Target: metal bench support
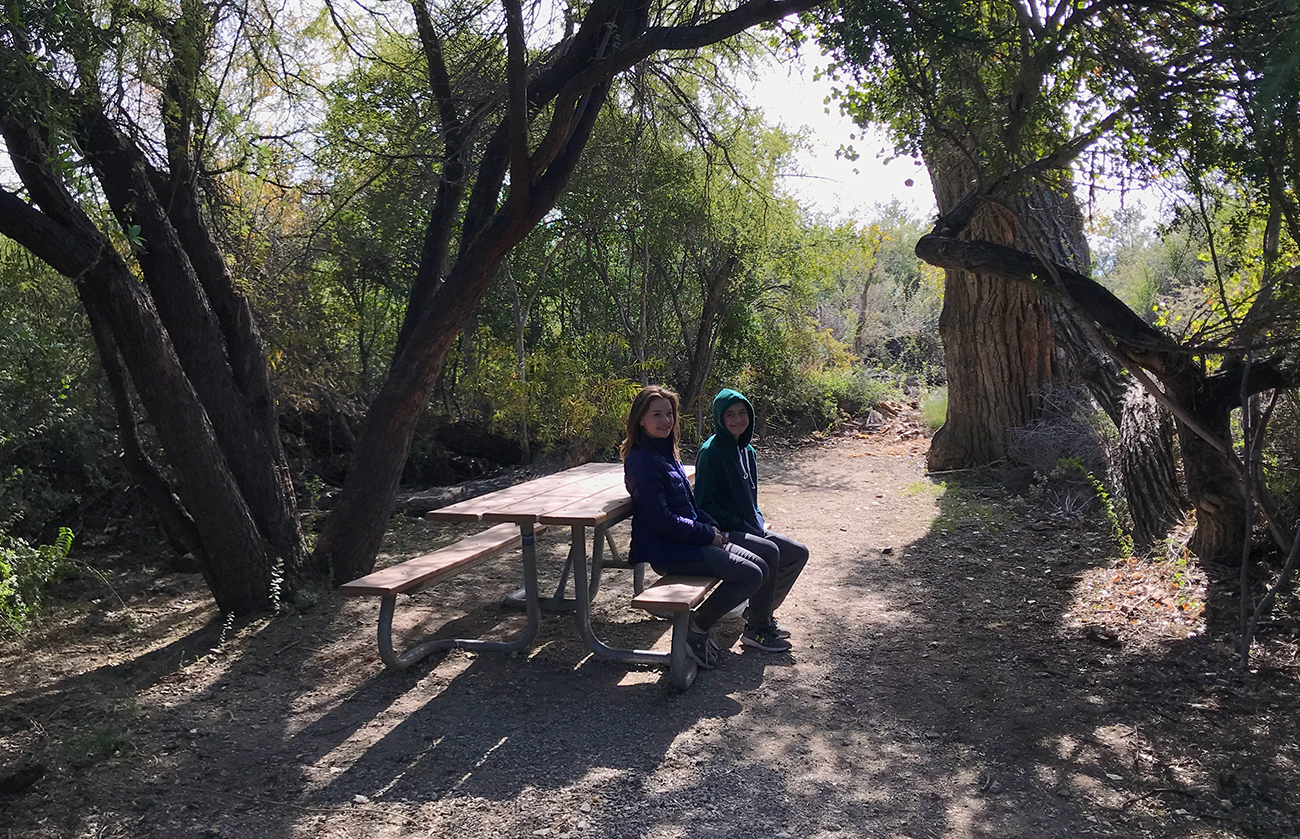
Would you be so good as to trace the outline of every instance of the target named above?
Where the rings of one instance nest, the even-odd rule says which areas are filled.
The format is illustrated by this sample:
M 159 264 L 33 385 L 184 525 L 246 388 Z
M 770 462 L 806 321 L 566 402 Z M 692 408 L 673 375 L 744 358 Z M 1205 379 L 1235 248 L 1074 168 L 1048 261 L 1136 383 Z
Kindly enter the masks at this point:
M 512 652 L 526 649 L 537 636 L 540 624 L 540 612 L 534 528 L 533 523 L 522 523 L 521 528 L 524 577 L 524 602 L 527 619 L 526 627 L 513 638 L 504 641 L 458 638 L 432 639 L 417 643 L 400 653 L 394 651 L 392 636 L 392 623 L 397 594 L 387 594 L 382 597 L 378 626 L 378 643 L 381 658 L 389 668 L 403 670 L 436 651 L 450 649 L 481 650 Z

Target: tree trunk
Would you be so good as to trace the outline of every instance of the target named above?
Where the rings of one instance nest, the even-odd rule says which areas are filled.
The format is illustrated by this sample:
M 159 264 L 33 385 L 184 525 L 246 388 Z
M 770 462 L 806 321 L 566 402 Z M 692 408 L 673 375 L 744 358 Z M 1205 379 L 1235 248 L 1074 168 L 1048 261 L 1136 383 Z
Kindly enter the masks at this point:
M 503 122 L 484 153 L 484 164 L 466 206 L 461 248 L 449 273 L 442 279 L 442 255 L 448 252 L 450 238 L 438 245 L 428 236 L 400 339 L 388 376 L 367 413 L 344 485 L 317 541 L 313 559 L 331 569 L 334 582 L 340 585 L 372 571 L 397 491 L 414 430 L 453 342 L 488 287 L 501 261 L 554 206 L 587 141 L 612 82 L 595 85 L 576 111 L 567 146 L 531 185 L 521 178 L 504 205 L 497 207 L 505 172 L 505 149 L 511 126 Z M 436 220 L 445 208 L 437 207 L 433 215 Z
M 1230 358 L 1214 374 L 1205 375 L 1187 350 L 1142 321 L 1108 291 L 1064 265 L 1049 270 L 1035 256 L 987 242 L 968 242 L 931 234 L 919 240 L 916 252 L 929 262 L 946 267 L 977 266 L 993 275 L 1034 286 L 1059 278 L 1083 316 L 1105 332 L 1117 355 L 1131 368 L 1142 367 L 1161 380 L 1161 394 L 1176 410 L 1188 494 L 1197 512 L 1198 530 L 1191 547 L 1202 558 L 1219 559 L 1232 553 L 1249 534 L 1253 518 L 1232 458 L 1231 413 L 1241 397 L 1281 387 L 1294 387 L 1300 373 L 1284 355 L 1243 365 Z
M 56 158 L 38 132 L 13 120 L 0 103 L 0 123 L 13 164 L 40 210 L 4 192 L 0 216 L 0 229 L 66 276 L 73 278 L 102 350 L 116 348 L 153 426 L 173 476 L 172 490 L 194 526 L 180 518 L 181 529 L 201 542 L 203 549 L 195 553 L 221 610 L 243 614 L 271 607 L 279 564 L 289 573 L 302 547 L 277 554 L 245 496 L 241 475 L 252 485 L 273 486 L 279 478 L 269 457 L 258 464 L 257 444 L 228 429 L 224 436 L 212 417 L 236 421 L 252 414 L 231 380 L 220 335 L 209 333 L 211 310 L 202 303 L 202 292 L 176 233 L 143 173 L 142 156 L 123 137 L 103 127 L 103 116 L 91 102 L 84 111 L 82 147 L 93 163 L 124 230 L 135 226 L 150 248 L 140 264 L 144 285 L 82 210 L 48 162 Z M 216 348 L 177 347 L 176 334 L 185 341 L 196 331 L 217 342 Z M 175 322 L 167 329 L 150 293 L 160 290 Z M 130 424 L 119 429 L 128 452 L 135 445 Z M 204 394 L 221 402 L 211 414 Z M 200 301 L 185 301 L 185 295 L 198 295 Z M 246 424 L 244 437 L 256 437 Z
M 1171 527 L 1182 519 L 1189 504 L 1179 485 L 1173 445 L 1176 426 L 1170 413 L 1158 404 L 1139 382 L 1130 380 L 1122 405 L 1122 417 L 1119 425 L 1118 453 L 1123 494 L 1132 520 L 1134 547 L 1142 551 L 1148 551 L 1168 534 Z
M 713 265 L 704 280 L 704 298 L 690 362 L 687 383 L 681 395 L 683 410 L 691 410 L 699 399 L 710 370 L 715 348 L 721 309 L 731 278 L 739 264 L 739 257 L 733 254 L 722 259 L 721 265 Z M 701 437 L 705 436 L 701 429 Z
M 531 229 L 518 226 L 500 232 L 484 246 L 484 236 L 477 251 L 462 255 L 452 273 L 432 297 L 425 316 L 420 318 L 394 359 L 385 382 L 367 412 L 338 502 L 327 518 L 314 550 L 314 562 L 330 568 L 336 586 L 362 576 L 373 569 L 374 561 L 388 521 L 414 431 L 452 344 L 490 282 L 505 254 Z
M 944 303 L 939 323 L 948 380 L 948 407 L 946 421 L 933 438 L 927 458 L 928 470 L 945 471 L 989 464 L 1004 458 L 1008 450 L 1008 432 L 1037 418 L 1040 407 L 1038 394 L 1052 376 L 1053 339 L 1050 320 L 1035 290 L 981 274 L 952 269 L 946 270 Z M 941 216 L 953 208 L 974 180 L 960 153 L 926 156 Z M 1006 211 L 987 204 L 978 210 L 962 237 L 1012 244 L 1016 238 L 1015 218 Z
M 864 323 L 868 307 L 869 293 L 873 283 L 878 266 L 879 255 L 883 241 L 883 237 L 877 237 L 871 255 L 871 265 L 863 282 L 862 290 L 859 294 L 853 340 L 854 353 L 860 360 L 863 356 L 864 344 Z
M 1118 430 L 1116 448 L 1119 485 L 1132 521 L 1134 548 L 1145 551 L 1166 535 L 1171 527 L 1182 519 L 1190 504 L 1179 484 L 1174 438 L 1175 428 L 1172 415 L 1158 403 L 1139 381 L 1119 368 L 1113 360 L 1087 337 L 1073 315 L 1057 302 L 1051 302 L 1049 306 L 1059 347 L 1068 360 L 1068 367 L 1085 385 L 1095 400 Z
M 1196 511 L 1197 526 L 1188 548 L 1201 559 L 1225 562 L 1240 554 L 1242 541 L 1250 537 L 1254 514 L 1246 499 L 1243 486 L 1227 456 L 1212 443 L 1180 421 L 1178 433 L 1188 494 Z M 1181 358 L 1177 363 L 1182 367 L 1163 379 L 1171 399 L 1184 408 L 1197 425 L 1231 452 L 1232 436 L 1231 412 L 1237 405 L 1238 388 L 1230 384 L 1212 383 L 1195 364 Z

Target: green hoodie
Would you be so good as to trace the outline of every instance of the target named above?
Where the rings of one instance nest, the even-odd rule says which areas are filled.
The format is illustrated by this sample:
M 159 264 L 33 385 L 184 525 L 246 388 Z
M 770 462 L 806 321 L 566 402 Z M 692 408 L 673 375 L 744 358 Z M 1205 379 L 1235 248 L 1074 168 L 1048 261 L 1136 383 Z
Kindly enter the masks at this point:
M 742 531 L 761 536 L 765 533 L 764 519 L 757 506 L 757 467 L 755 450 L 750 444 L 754 430 L 754 413 L 752 405 L 742 393 L 728 388 L 720 391 L 713 401 L 714 434 L 706 440 L 699 450 L 696 459 L 695 493 L 698 506 L 715 519 L 724 531 Z M 737 440 L 724 426 L 722 414 L 737 402 L 744 404 L 749 417 L 749 425 Z

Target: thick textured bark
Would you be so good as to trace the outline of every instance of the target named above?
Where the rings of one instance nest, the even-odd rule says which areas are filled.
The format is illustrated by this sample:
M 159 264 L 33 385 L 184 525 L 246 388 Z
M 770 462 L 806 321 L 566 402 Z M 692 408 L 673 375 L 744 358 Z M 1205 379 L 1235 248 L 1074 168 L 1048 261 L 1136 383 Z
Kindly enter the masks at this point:
M 1012 286 L 992 276 L 959 269 L 946 271 L 944 304 L 939 323 L 948 380 L 948 408 L 946 421 L 933 438 L 926 465 L 933 472 L 990 464 L 1007 456 L 1009 430 L 1032 422 L 1039 414 L 1038 392 L 1051 380 L 1054 348 L 1050 320 L 1037 292 L 1033 288 Z M 974 177 L 961 152 L 927 157 L 941 216 L 951 210 L 966 192 Z M 1012 245 L 1018 236 L 1013 215 L 990 204 L 977 210 L 962 236 Z
M 1128 389 L 1124 395 L 1117 443 L 1122 490 L 1133 524 L 1134 547 L 1140 550 L 1148 550 L 1167 535 L 1171 527 L 1181 519 L 1189 504 L 1179 485 L 1177 467 L 1173 452 L 1175 425 L 1173 418 L 1141 385 L 1130 377 Z
M 1161 537 L 1181 516 L 1186 504 L 1178 487 L 1170 418 L 1140 386 L 1091 343 L 1063 305 L 1035 298 L 1034 311 L 1040 305 L 1051 323 L 1052 366 L 1044 371 L 1031 355 L 1032 374 L 1018 381 L 1006 378 L 986 380 L 1014 360 L 1013 348 L 1024 351 L 1040 344 L 1038 321 L 1033 321 L 1029 342 L 994 341 L 998 333 L 970 322 L 945 307 L 948 328 L 941 322 L 946 358 L 959 364 L 957 377 L 949 366 L 949 421 L 935 438 L 940 451 L 930 450 L 931 470 L 992 462 L 1006 451 L 995 443 L 1021 417 L 1033 415 L 1032 393 L 1022 388 L 1039 387 L 1053 377 L 1072 377 L 1083 381 L 1120 431 L 1120 479 L 1134 522 L 1135 542 L 1145 547 Z M 962 259 L 940 259 L 942 248 L 918 243 L 918 255 L 949 270 L 946 294 L 965 288 L 951 279 L 962 274 L 961 266 L 981 266 L 981 276 L 992 285 L 1005 285 L 1007 246 L 1013 239 L 1022 258 L 1028 250 L 1067 270 L 1062 276 L 1073 295 L 1085 299 L 1128 336 L 1148 343 L 1161 338 L 1143 332 L 1150 329 L 1111 295 L 1098 293 L 1083 274 L 1089 267 L 1090 256 L 1077 203 L 1067 188 L 1053 188 L 1031 181 L 1005 202 L 1016 225 L 1014 237 L 1001 230 L 981 230 L 979 209 L 964 230 L 963 241 L 947 239 L 949 257 L 960 250 Z M 970 398 L 970 392 L 1014 401 L 1011 409 L 997 412 Z M 1012 328 L 1031 304 L 1003 312 Z M 999 316 L 995 309 L 976 310 L 975 318 Z M 953 196 L 951 190 L 944 192 L 953 210 L 964 196 Z M 959 386 L 959 398 L 954 415 L 953 386 Z M 1054 289 L 1051 276 L 1041 278 L 1044 288 Z
M 1050 296 L 1044 302 L 1052 322 L 1057 350 L 1055 375 L 1059 378 L 1081 380 L 1118 429 L 1119 482 L 1133 522 L 1134 545 L 1145 549 L 1166 534 L 1171 526 L 1181 519 L 1186 506 L 1178 482 L 1172 418 L 1134 378 L 1126 375 L 1107 355 L 1089 341 L 1067 309 Z M 1088 271 L 1091 260 L 1082 218 L 1073 194 L 1065 190 L 1044 188 L 1041 184 L 1030 184 L 1029 200 L 1017 206 L 1027 237 L 1032 237 L 1035 252 L 1059 265 L 1082 271 Z
M 1225 363 L 1218 372 L 1207 376 L 1180 346 L 1144 322 L 1100 286 L 1065 266 L 1047 267 L 1034 256 L 988 242 L 968 242 L 930 234 L 918 242 L 917 253 L 928 261 L 942 266 L 978 265 L 981 271 L 1020 283 L 1051 289 L 1052 275 L 1059 277 L 1081 314 L 1105 334 L 1127 367 L 1148 369 L 1164 386 L 1163 393 L 1176 417 L 1188 495 L 1197 512 L 1198 526 L 1190 547 L 1202 558 L 1221 559 L 1235 553 L 1252 525 L 1252 513 L 1246 502 L 1238 472 L 1228 453 L 1232 451 L 1231 414 L 1241 398 L 1274 388 L 1295 386 L 1300 380 L 1300 366 L 1291 355 L 1258 360 L 1247 367 L 1239 362 Z
M 1132 521 L 1135 549 L 1146 550 L 1164 537 L 1172 526 L 1181 521 L 1189 505 L 1179 483 L 1174 437 L 1175 429 L 1173 418 L 1135 378 L 1124 371 L 1084 333 L 1079 323 L 1059 302 L 1049 301 L 1058 346 L 1067 358 L 1071 374 L 1081 379 L 1095 400 L 1119 431 L 1116 446 L 1119 485 Z
M 1208 379 L 1199 367 L 1182 358 L 1171 358 L 1162 377 L 1168 394 L 1204 432 L 1217 441 L 1218 446 L 1181 421 L 1178 430 L 1188 494 L 1196 510 L 1197 526 L 1188 547 L 1201 559 L 1227 561 L 1240 553 L 1243 540 L 1249 537 L 1253 521 L 1253 511 L 1247 501 L 1244 488 L 1222 447 L 1232 450 L 1231 412 L 1237 405 L 1238 390 L 1230 390 Z

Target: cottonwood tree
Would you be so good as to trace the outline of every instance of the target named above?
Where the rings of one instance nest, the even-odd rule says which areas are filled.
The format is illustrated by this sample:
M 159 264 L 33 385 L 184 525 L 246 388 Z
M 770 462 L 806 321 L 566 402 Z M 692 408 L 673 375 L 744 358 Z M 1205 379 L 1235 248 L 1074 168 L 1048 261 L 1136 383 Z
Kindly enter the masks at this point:
M 1095 340 L 1177 418 L 1187 493 L 1196 507 L 1198 527 L 1190 547 L 1204 558 L 1222 559 L 1247 543 L 1254 514 L 1251 451 L 1257 452 L 1267 413 L 1250 407 L 1253 394 L 1295 386 L 1296 271 L 1284 261 L 1297 255 L 1295 144 L 1300 82 L 1291 46 L 1297 23 L 1293 3 L 1245 7 L 1224 6 L 1211 18 L 1196 10 L 1167 4 L 1144 15 L 1105 10 L 1089 54 L 1108 57 L 1111 77 L 1091 88 L 1109 112 L 1082 141 L 1114 128 L 1138 142 L 1147 159 L 1181 165 L 1204 207 L 1203 171 L 1242 197 L 1241 229 L 1249 229 L 1252 214 L 1259 221 L 1255 250 L 1238 246 L 1232 259 L 1214 257 L 1217 274 L 1208 295 L 1215 322 L 1200 341 L 1181 342 L 1151 327 L 1054 252 L 1039 236 L 1010 247 L 992 237 L 969 234 L 982 207 L 1001 214 L 1023 176 L 1067 157 L 1082 144 L 1062 144 L 1023 168 L 969 190 L 918 244 L 918 255 L 939 266 L 1004 278 L 1051 277 L 1080 329 L 1105 333 Z M 1293 542 L 1265 501 L 1260 507 L 1278 544 L 1287 549 Z M 1235 452 L 1231 415 L 1241 406 L 1245 462 Z M 1055 56 L 1057 69 L 1078 66 L 1077 50 Z M 1018 19 L 1027 30 L 1037 30 L 1042 19 Z M 1006 216 L 1024 224 L 1030 216 L 1020 209 Z M 1224 130 L 1223 114 L 1235 114 L 1232 130 Z M 1118 92 L 1110 86 L 1116 77 L 1128 80 Z M 1273 26 L 1259 27 L 1260 12 L 1273 21 Z
M 844 104 L 861 122 L 887 123 L 901 149 L 923 158 L 930 173 L 941 218 L 936 232 L 1043 252 L 1046 258 L 1085 273 L 1091 260 L 1070 166 L 1075 157 L 1122 118 L 1132 104 L 1116 94 L 1092 40 L 1099 8 L 1016 0 L 973 6 L 943 1 L 901 7 L 872 0 L 846 0 L 824 14 L 823 40 L 841 57 L 840 69 L 856 80 L 844 92 Z M 1120 430 L 1124 485 L 1143 542 L 1155 540 L 1182 512 L 1172 452 L 1172 425 L 1141 388 L 1092 347 L 1064 313 L 1033 290 L 949 262 L 940 325 L 949 382 L 947 420 L 932 442 L 927 464 L 933 470 L 960 469 L 998 461 L 1007 455 L 1010 431 L 1038 419 L 1043 387 L 1063 377 L 1081 377 Z

